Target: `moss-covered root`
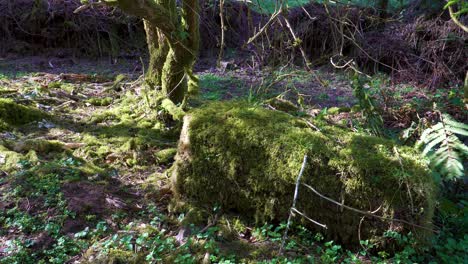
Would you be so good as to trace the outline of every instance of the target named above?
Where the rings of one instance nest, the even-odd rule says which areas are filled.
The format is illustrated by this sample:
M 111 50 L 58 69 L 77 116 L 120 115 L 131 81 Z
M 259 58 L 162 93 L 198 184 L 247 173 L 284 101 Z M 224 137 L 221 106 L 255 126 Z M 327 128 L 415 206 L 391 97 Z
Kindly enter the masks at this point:
M 158 164 L 167 164 L 173 162 L 175 156 L 177 152 L 177 149 L 175 148 L 167 148 L 169 149 L 164 149 L 159 151 L 155 154 L 156 160 Z
M 161 103 L 161 107 L 165 110 L 171 115 L 174 120 L 182 120 L 182 119 L 185 114 L 185 113 L 181 108 L 177 106 L 169 99 L 163 99 Z
M 17 126 L 29 123 L 33 121 L 37 120 L 46 116 L 45 113 L 33 108 L 17 104 L 13 100 L 0 98 L 0 132 L 8 129 L 12 126 Z
M 342 203 L 364 211 L 373 211 L 379 208 L 377 215 L 402 219 L 428 227 L 433 214 L 436 188 L 424 161 L 414 149 L 397 146 L 391 141 L 322 124 L 320 132 L 314 131 L 301 121 L 286 114 L 239 102 L 211 104 L 190 113 L 185 118 L 172 178 L 177 204 L 208 208 L 220 204 L 223 210 L 240 213 L 246 218 L 253 218 L 260 223 L 273 220 L 284 221 L 287 217 L 293 194 L 294 185 L 304 155 L 308 153 L 309 159 L 302 180 L 317 189 L 321 193 Z M 312 218 L 327 225 L 329 229 L 325 231 L 329 238 L 349 245 L 358 243 L 358 233 L 362 239 L 379 239 L 386 229 L 395 228 L 409 231 L 413 228 L 368 217 L 361 222 L 362 215 L 346 210 L 319 197 L 305 188 L 301 188 L 297 208 Z

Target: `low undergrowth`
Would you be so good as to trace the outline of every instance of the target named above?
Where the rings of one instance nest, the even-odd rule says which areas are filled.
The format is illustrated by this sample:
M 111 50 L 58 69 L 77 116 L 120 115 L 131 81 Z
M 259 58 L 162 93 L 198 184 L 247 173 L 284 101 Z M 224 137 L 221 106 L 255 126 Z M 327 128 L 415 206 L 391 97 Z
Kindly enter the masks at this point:
M 233 214 L 223 215 L 220 205 L 205 208 L 209 215 L 197 224 L 190 222 L 191 213 L 170 211 L 172 196 L 166 171 L 172 165 L 180 126 L 152 100 L 156 95 L 135 86 L 131 81 L 119 81 L 117 85 L 106 79 L 99 81 L 99 75 L 68 75 L 64 77 L 25 73 L 16 78 L 2 77 L 2 96 L 8 99 L 0 99 L 0 263 L 64 263 L 76 261 L 86 263 L 224 263 L 463 263 L 468 246 L 466 210 L 468 204 L 459 182 L 444 183 L 435 205 L 434 229 L 438 231 L 426 245 L 419 244 L 415 233 L 388 231 L 382 235 L 395 247 L 386 248 L 372 240 L 358 240 L 358 246 L 353 249 L 326 238 L 326 232 L 312 231 L 296 216 L 283 256 L 278 253 L 286 223 L 266 220 L 253 224 Z M 383 77 L 372 79 L 367 90 L 381 109 L 392 109 L 383 113 L 384 129 L 395 129 L 395 133 L 410 126 L 415 117 L 430 111 L 432 102 L 436 102 L 441 110 L 448 112 L 459 121 L 463 121 L 458 90 L 438 90 L 432 95 L 422 96 L 415 87 L 400 88 L 384 92 L 378 88 L 387 80 Z M 330 123 L 351 127 L 363 134 L 367 133 L 359 107 L 351 107 L 322 108 L 299 100 L 297 106 L 288 113 L 301 117 L 311 114 L 320 123 Z M 201 100 L 215 101 L 235 97 L 248 97 L 249 91 L 232 91 L 231 87 L 240 84 L 231 77 L 206 77 Z M 265 102 L 262 96 L 249 98 L 258 107 L 263 103 L 278 107 L 273 101 Z M 412 107 L 400 107 L 394 97 L 405 99 Z M 331 87 L 320 91 L 331 98 L 335 96 Z M 417 135 L 413 134 L 406 142 L 411 145 Z M 217 84 L 221 90 L 211 85 Z

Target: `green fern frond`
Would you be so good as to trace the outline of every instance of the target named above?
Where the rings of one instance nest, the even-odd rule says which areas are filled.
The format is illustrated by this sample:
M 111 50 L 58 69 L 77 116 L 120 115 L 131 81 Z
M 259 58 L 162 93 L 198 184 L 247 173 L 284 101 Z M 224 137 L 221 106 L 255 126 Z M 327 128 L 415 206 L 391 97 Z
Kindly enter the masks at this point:
M 432 167 L 443 175 L 447 179 L 453 179 L 463 177 L 465 172 L 464 171 L 463 162 L 464 158 L 468 156 L 468 148 L 460 139 L 457 135 L 464 136 L 468 136 L 468 125 L 455 121 L 449 114 L 442 114 L 440 122 L 425 130 L 422 134 L 417 146 L 423 149 L 422 153 L 429 158 Z
M 371 133 L 377 136 L 385 136 L 385 133 L 383 123 L 383 119 L 378 110 L 375 104 L 374 100 L 365 89 L 363 84 L 363 80 L 359 77 L 360 76 L 356 73 L 352 80 L 353 94 L 358 99 L 359 105 L 362 109 L 362 113 L 366 120 L 367 126 Z

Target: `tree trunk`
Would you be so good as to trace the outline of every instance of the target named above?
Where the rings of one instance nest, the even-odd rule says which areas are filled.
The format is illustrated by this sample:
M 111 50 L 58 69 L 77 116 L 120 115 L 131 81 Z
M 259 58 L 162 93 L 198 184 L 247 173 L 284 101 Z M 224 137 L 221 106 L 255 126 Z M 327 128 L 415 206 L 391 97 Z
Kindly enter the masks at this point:
M 193 64 L 194 64 L 199 47 L 199 35 L 198 0 L 189 0 L 183 1 L 182 6 L 185 23 L 178 23 L 176 2 L 173 0 L 165 0 L 158 3 L 164 6 L 171 14 L 168 20 L 172 20 L 172 22 L 179 25 L 179 31 L 183 32 L 182 41 L 177 41 L 172 43 L 168 42 L 168 39 L 160 29 L 146 21 L 145 22 L 145 27 L 150 55 L 150 63 L 146 79 L 149 84 L 156 87 L 159 86 L 165 95 L 176 104 L 182 103 L 187 95 L 190 85 L 191 94 L 194 94 L 194 83 L 197 88 L 197 80 L 192 73 Z
M 177 53 L 176 49 L 171 48 L 168 53 L 167 57 L 162 70 L 162 90 L 165 95 L 176 104 L 181 103 L 184 99 L 185 95 L 187 91 L 187 80 L 185 74 L 185 66 L 183 62 Z
M 168 54 L 169 50 L 169 46 L 162 32 L 148 22 L 149 21 L 144 20 L 144 26 L 146 33 L 148 49 L 150 57 L 149 65 L 146 74 L 145 79 L 148 85 L 153 88 L 161 88 L 162 70 Z
M 141 0 L 137 1 L 131 0 L 116 0 L 104 2 L 108 5 L 120 7 L 124 11 L 130 14 L 143 18 L 145 23 L 145 28 L 150 56 L 150 62 L 146 78 L 147 82 L 154 87 L 160 86 L 163 93 L 176 104 L 183 103 L 188 94 L 187 91 L 194 92 L 198 87 L 198 79 L 194 76 L 192 71 L 199 47 L 199 4 L 198 0 L 181 0 L 181 13 L 177 8 L 177 4 L 176 0 Z

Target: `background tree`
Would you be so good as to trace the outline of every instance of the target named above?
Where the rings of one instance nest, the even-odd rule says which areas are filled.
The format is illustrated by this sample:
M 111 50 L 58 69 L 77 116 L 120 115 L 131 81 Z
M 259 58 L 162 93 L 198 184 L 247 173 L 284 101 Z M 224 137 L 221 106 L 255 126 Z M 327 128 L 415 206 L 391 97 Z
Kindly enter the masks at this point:
M 84 2 L 84 7 L 88 7 L 92 5 L 101 4 L 116 7 L 131 15 L 143 18 L 145 27 L 150 58 L 150 62 L 146 75 L 146 80 L 149 85 L 154 88 L 160 88 L 164 94 L 176 104 L 183 102 L 188 92 L 195 93 L 198 88 L 198 80 L 193 74 L 192 70 L 199 48 L 199 4 L 198 0 L 183 0 L 179 2 L 175 0 L 104 0 L 100 2 L 95 3 Z
M 377 5 L 377 7 L 379 14 L 380 17 L 383 18 L 386 16 L 389 2 L 388 0 L 378 0 Z
M 468 12 L 468 2 L 464 0 L 450 0 L 445 6 L 445 8 L 449 10 L 449 13 L 452 20 L 456 24 L 466 32 L 468 32 L 468 26 L 467 26 L 461 22 L 459 18 L 462 16 L 466 15 Z M 464 103 L 468 105 L 468 71 L 465 76 L 464 85 Z

